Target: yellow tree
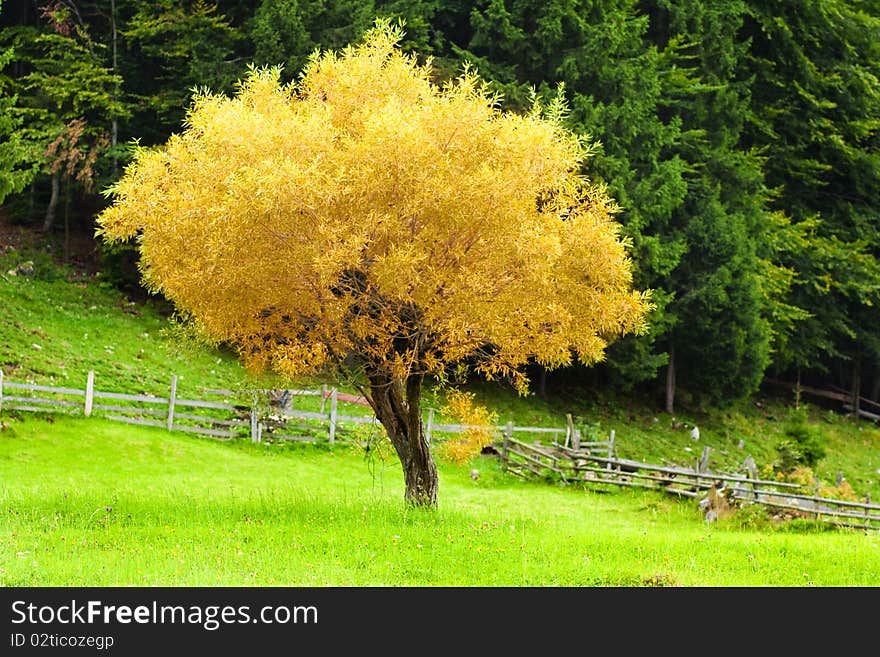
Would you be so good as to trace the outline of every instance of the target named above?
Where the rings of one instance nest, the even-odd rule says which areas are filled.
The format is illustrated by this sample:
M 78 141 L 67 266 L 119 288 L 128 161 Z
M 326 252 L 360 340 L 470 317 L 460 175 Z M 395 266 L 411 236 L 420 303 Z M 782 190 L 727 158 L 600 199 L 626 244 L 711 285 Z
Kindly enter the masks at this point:
M 607 342 L 626 332 L 642 331 L 648 295 L 631 290 L 630 264 L 618 231 L 612 199 L 577 173 L 589 149 L 582 139 L 564 129 L 560 101 L 522 116 L 500 111 L 496 100 L 472 71 L 440 86 L 433 82 L 431 69 L 399 51 L 400 30 L 380 21 L 357 46 L 313 56 L 297 82 L 281 86 L 277 69 L 252 70 L 233 98 L 202 92 L 194 98 L 183 131 L 158 148 L 140 150 L 111 193 L 115 202 L 99 216 L 99 233 L 109 242 L 137 236 L 145 285 L 169 298 L 206 338 L 235 346 L 246 365 L 294 377 L 333 366 L 356 379 L 393 444 L 403 468 L 408 503 L 436 506 L 438 472 L 422 427 L 420 400 L 425 375 L 441 376 L 463 362 L 490 379 L 507 379 L 524 392 L 528 383 L 521 369 L 531 358 L 548 367 L 600 360 Z

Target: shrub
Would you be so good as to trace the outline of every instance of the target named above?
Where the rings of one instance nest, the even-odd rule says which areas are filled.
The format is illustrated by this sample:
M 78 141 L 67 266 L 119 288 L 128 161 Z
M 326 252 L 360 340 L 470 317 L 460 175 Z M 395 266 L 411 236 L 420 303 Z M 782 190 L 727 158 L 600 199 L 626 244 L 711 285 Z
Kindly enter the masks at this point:
M 444 458 L 457 464 L 464 464 L 481 452 L 483 448 L 492 444 L 495 436 L 494 426 L 497 421 L 497 415 L 486 408 L 475 403 L 473 394 L 452 389 L 447 395 L 446 405 L 440 410 L 443 414 L 454 418 L 457 422 L 471 426 L 467 430 L 444 443 L 441 449 L 441 454 Z
M 787 475 L 791 473 L 800 466 L 813 467 L 826 456 L 826 447 L 824 438 L 816 427 L 811 426 L 804 417 L 799 417 L 785 428 L 785 437 L 777 446 L 777 459 L 774 466 L 777 471 Z

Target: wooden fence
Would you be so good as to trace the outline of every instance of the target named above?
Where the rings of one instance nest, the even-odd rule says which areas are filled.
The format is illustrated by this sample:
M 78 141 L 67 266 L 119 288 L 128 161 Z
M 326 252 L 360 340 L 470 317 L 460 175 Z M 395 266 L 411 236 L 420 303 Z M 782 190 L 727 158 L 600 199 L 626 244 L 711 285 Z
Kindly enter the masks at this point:
M 172 375 L 167 393 L 160 395 L 97 390 L 94 372 L 89 372 L 83 388 L 59 387 L 9 381 L 0 369 L 0 412 L 9 411 L 47 412 L 100 417 L 121 422 L 200 434 L 220 439 L 248 437 L 254 442 L 285 440 L 335 443 L 339 439 L 357 438 L 356 427 L 381 425 L 373 415 L 340 412 L 340 404 L 363 406 L 367 400 L 324 386 L 318 390 L 286 390 L 282 391 L 206 389 L 200 391 L 208 399 L 188 399 L 178 395 L 178 377 Z M 426 409 L 425 428 L 428 439 L 437 442 L 472 428 L 466 425 L 435 422 L 436 409 Z M 577 440 L 578 435 L 570 420 L 566 428 L 500 426 L 495 429 L 506 434 L 550 435 Z M 293 400 L 305 397 L 319 397 L 320 410 L 295 409 Z
M 206 435 L 217 439 L 248 438 L 255 442 L 286 440 L 315 442 L 360 439 L 356 427 L 380 425 L 374 416 L 340 413 L 339 402 L 362 405 L 365 400 L 324 386 L 319 390 L 259 391 L 201 390 L 210 399 L 189 399 L 178 396 L 178 378 L 172 375 L 167 394 L 162 396 L 97 390 L 94 372 L 89 372 L 83 388 L 47 386 L 6 380 L 0 369 L 0 414 L 6 411 L 50 412 L 99 416 L 116 421 Z M 520 477 L 544 476 L 601 490 L 611 487 L 636 487 L 654 489 L 684 497 L 701 499 L 701 506 L 721 498 L 734 503 L 755 503 L 844 526 L 880 530 L 880 505 L 818 496 L 818 481 L 811 491 L 798 484 L 760 479 L 751 458 L 744 464 L 747 474 L 713 472 L 708 467 L 710 449 L 706 447 L 694 468 L 644 463 L 618 457 L 614 430 L 607 440 L 585 441 L 569 415 L 565 427 L 526 427 L 509 423 L 494 427 L 499 437 L 493 446 L 507 472 Z M 435 443 L 472 428 L 466 425 L 435 422 L 435 409 L 426 409 L 425 428 L 428 439 Z M 313 412 L 292 407 L 294 398 L 319 396 L 321 409 Z
M 743 465 L 748 474 L 715 472 L 707 467 L 711 449 L 706 447 L 694 468 L 656 465 L 617 457 L 612 433 L 608 442 L 591 442 L 577 446 L 562 444 L 528 444 L 505 435 L 500 445 L 501 458 L 506 470 L 520 477 L 540 476 L 554 478 L 567 483 L 579 483 L 588 488 L 605 490 L 609 487 L 635 487 L 653 489 L 680 496 L 699 499 L 708 519 L 718 514 L 720 506 L 752 503 L 789 512 L 801 517 L 823 520 L 836 525 L 880 531 L 880 505 L 870 503 L 870 497 L 861 502 L 819 496 L 817 480 L 811 487 L 793 483 L 759 478 L 753 460 L 749 457 Z

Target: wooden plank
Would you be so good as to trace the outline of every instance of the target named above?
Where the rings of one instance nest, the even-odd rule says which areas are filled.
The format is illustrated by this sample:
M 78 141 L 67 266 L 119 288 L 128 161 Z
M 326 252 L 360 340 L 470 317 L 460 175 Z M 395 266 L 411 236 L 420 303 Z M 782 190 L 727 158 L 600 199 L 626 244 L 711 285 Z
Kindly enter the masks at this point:
M 510 451 L 510 442 L 512 435 L 513 423 L 508 423 L 504 429 L 502 449 L 502 462 L 506 470 L 511 465 L 509 457 Z
M 311 436 L 299 436 L 284 434 L 272 434 L 272 439 L 279 439 L 298 442 L 318 442 L 318 438 Z
M 810 516 L 814 516 L 818 513 L 821 516 L 827 516 L 858 519 L 864 521 L 865 517 L 864 514 L 845 512 L 847 511 L 823 510 L 818 510 L 810 508 L 806 509 L 797 505 L 780 502 L 776 502 L 772 500 L 759 500 L 754 503 L 772 507 L 798 511 Z M 880 522 L 880 517 L 870 516 L 869 520 L 876 522 Z
M 861 417 L 875 421 L 880 420 L 880 414 L 873 413 L 860 408 L 857 414 Z M 844 410 L 852 412 L 852 405 L 846 402 L 843 406 Z
M 322 433 L 326 431 L 326 428 L 320 425 L 309 425 L 303 424 L 285 423 L 281 426 L 283 430 L 290 430 L 322 432 Z
M 162 409 L 141 408 L 120 406 L 111 405 L 93 404 L 93 410 L 111 411 L 116 412 L 165 416 L 166 411 Z
M 679 478 L 682 476 L 676 475 L 675 478 L 637 472 L 625 472 L 614 470 L 610 471 L 604 468 L 593 466 L 589 467 L 583 466 L 575 466 L 574 470 L 580 472 L 585 471 L 605 474 L 612 473 L 622 476 L 651 480 L 659 483 L 674 484 L 697 487 L 703 489 L 710 489 L 713 483 L 705 477 L 699 482 L 695 479 Z
M 564 474 L 561 469 L 554 465 L 545 463 L 536 458 L 535 458 L 530 455 L 516 451 L 512 446 L 509 450 L 509 454 L 512 454 L 524 459 L 542 468 L 548 469 L 562 475 Z
M 648 470 L 673 474 L 695 476 L 695 471 L 688 469 L 654 465 L 626 459 L 615 459 L 594 455 L 584 455 L 582 459 L 604 463 L 610 466 L 614 465 L 632 470 Z M 753 483 L 788 488 L 803 489 L 801 485 L 788 482 L 781 482 L 769 480 L 753 479 L 720 473 L 708 472 L 704 476 L 724 481 L 731 481 L 741 483 Z
M 169 401 L 169 399 L 162 397 L 158 397 L 147 395 L 136 395 L 120 393 L 104 392 L 96 390 L 94 393 L 94 398 L 115 399 L 148 403 L 161 404 L 166 405 Z
M 93 369 L 88 372 L 85 394 L 84 407 L 84 416 L 87 417 L 91 416 L 94 396 L 94 379 L 95 377 Z
M 293 410 L 291 411 L 287 411 L 279 415 L 282 419 L 290 418 L 295 419 L 312 419 L 326 421 L 328 417 L 326 413 Z M 346 420 L 357 421 L 354 417 L 350 418 L 347 416 L 339 416 L 345 418 Z
M 82 395 L 86 392 L 82 389 L 60 387 L 56 387 L 39 385 L 15 383 L 10 381 L 6 381 L 2 384 L 7 388 L 23 389 L 33 391 L 50 392 L 60 394 Z M 0 380 L 2 380 L 2 372 L 0 372 Z
M 251 442 L 257 443 L 259 438 L 257 426 L 258 424 L 258 419 L 257 412 L 258 414 L 257 401 L 257 394 L 255 391 L 252 395 L 252 403 L 250 411 L 250 432 Z
M 428 411 L 428 416 L 426 426 L 425 436 L 428 443 L 430 444 L 432 437 L 433 423 L 435 410 L 431 407 Z
M 448 424 L 435 424 L 433 427 L 434 431 L 455 433 L 462 432 L 472 429 L 485 429 L 485 426 L 457 424 L 452 423 Z M 566 429 L 539 427 L 518 427 L 514 426 L 510 428 L 511 433 L 515 432 L 522 433 L 550 433 L 552 434 L 565 435 Z M 490 428 L 496 431 L 504 431 L 508 429 L 508 425 L 498 425 Z
M 181 431 L 219 437 L 233 437 L 239 435 L 238 433 L 232 431 L 191 426 L 183 425 L 175 423 L 172 428 L 173 431 Z
M 617 486 L 637 487 L 652 490 L 664 491 L 668 493 L 689 497 L 694 499 L 700 497 L 700 493 L 674 488 L 670 486 L 665 487 L 639 481 L 624 481 L 603 479 L 599 477 L 594 478 L 586 478 L 578 479 L 578 481 L 585 485 L 594 484 Z M 607 475 L 608 470 L 600 470 L 603 474 Z
M 224 396 L 233 396 L 239 394 L 234 391 L 225 389 L 217 389 L 205 388 L 199 387 L 199 391 L 205 394 Z
M 239 408 L 245 408 L 231 404 L 216 402 L 212 402 L 200 400 L 175 399 L 175 406 L 180 406 L 226 410 L 239 410 Z
M 168 407 L 167 420 L 167 429 L 171 432 L 174 422 L 174 416 L 177 388 L 177 376 L 172 374 Z
M 330 445 L 334 444 L 336 428 L 338 405 L 338 392 L 336 387 L 333 387 L 331 394 L 331 399 L 329 417 L 328 435 Z
M 562 428 L 536 427 L 518 427 L 514 426 L 512 429 L 513 432 L 528 433 L 546 433 L 562 435 L 566 435 L 566 429 Z M 495 427 L 499 429 L 501 427 Z
M 107 416 L 107 419 L 131 424 L 160 427 L 166 427 L 165 421 L 147 420 L 139 418 L 134 418 L 122 416 Z
M 778 491 L 774 491 L 763 489 L 756 489 L 754 490 L 748 489 L 749 494 L 757 493 L 759 495 L 782 497 L 788 499 L 796 499 L 829 505 L 880 511 L 880 505 L 863 503 L 824 497 L 812 496 L 795 494 Z M 751 482 L 742 482 L 746 484 Z M 742 492 L 746 492 L 744 488 Z
M 245 420 L 234 419 L 230 420 L 197 415 L 191 414 L 175 413 L 175 419 L 179 419 L 209 423 L 217 425 L 238 427 L 241 426 L 249 426 L 249 422 Z
M 17 402 L 37 404 L 44 404 L 62 406 L 74 407 L 78 408 L 82 406 L 79 402 L 75 402 L 67 400 L 46 399 L 42 398 L 7 395 L 4 398 L 6 402 Z
M 606 480 L 596 477 L 598 478 L 585 478 L 577 480 L 584 485 L 597 484 L 615 486 L 623 486 L 645 488 L 655 490 L 659 490 L 658 485 L 637 481 L 628 481 Z
M 508 444 L 520 446 L 533 452 L 554 460 L 558 457 L 553 452 L 548 449 L 527 443 L 513 438 L 509 438 Z
M 6 406 L 7 410 L 26 411 L 42 413 L 56 413 L 77 414 L 81 405 L 77 404 L 69 409 L 64 408 L 56 409 L 48 408 L 44 406 L 41 407 L 17 404 L 7 404 Z

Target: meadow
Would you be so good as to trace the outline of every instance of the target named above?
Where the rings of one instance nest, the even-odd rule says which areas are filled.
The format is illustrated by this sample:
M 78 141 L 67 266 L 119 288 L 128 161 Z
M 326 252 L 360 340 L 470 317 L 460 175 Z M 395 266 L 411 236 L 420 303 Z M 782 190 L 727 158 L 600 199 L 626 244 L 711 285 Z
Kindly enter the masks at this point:
M 95 419 L 4 418 L 0 437 L 0 583 L 4 586 L 479 586 L 622 587 L 645 586 L 872 586 L 880 582 L 880 536 L 807 523 L 772 525 L 752 513 L 707 525 L 695 506 L 648 492 L 600 493 L 511 479 L 499 470 L 496 460 L 485 456 L 467 467 L 441 463 L 441 503 L 436 511 L 413 510 L 403 506 L 400 468 L 393 460 L 366 457 L 360 446 L 224 444 L 150 428 L 130 427 Z M 471 479 L 472 466 L 481 474 Z
M 719 586 L 873 586 L 880 582 L 880 536 L 801 521 L 775 523 L 756 508 L 707 525 L 694 501 L 629 490 L 598 493 L 547 482 L 523 482 L 503 473 L 494 457 L 482 456 L 464 466 L 441 461 L 439 509 L 425 512 L 404 507 L 401 469 L 393 457 L 352 444 L 252 444 L 246 439 L 229 442 L 88 418 L 0 412 L 0 586 L 541 586 L 566 587 Z M 97 274 L 59 266 L 47 252 L 18 247 L 0 254 L 1 290 L 5 321 L 0 322 L 0 366 L 8 380 L 82 387 L 88 371 L 95 371 L 98 389 L 164 394 L 172 373 L 179 375 L 181 395 L 197 396 L 202 388 L 274 384 L 247 375 L 230 353 L 180 340 L 160 302 L 129 299 Z M 579 388 L 557 388 L 545 399 L 475 382 L 467 388 L 502 421 L 532 426 L 561 426 L 569 412 L 588 435 L 616 429 L 621 456 L 687 463 L 705 443 L 713 448 L 713 464 L 734 468 L 748 452 L 762 465 L 769 463 L 793 410 L 781 399 L 708 413 L 695 409 L 671 417 L 633 400 L 613 399 Z M 807 407 L 810 419 L 828 441 L 828 455 L 816 471 L 828 480 L 840 469 L 858 492 L 880 498 L 880 429 L 819 408 Z M 9 275 L 22 259 L 34 262 L 34 277 Z M 443 390 L 430 389 L 425 404 L 442 405 Z M 701 445 L 690 440 L 689 426 L 701 426 Z

